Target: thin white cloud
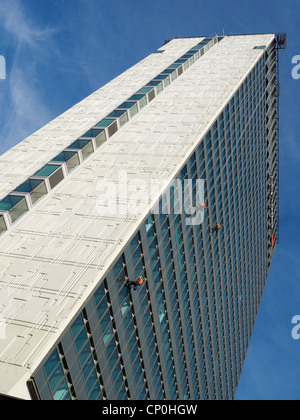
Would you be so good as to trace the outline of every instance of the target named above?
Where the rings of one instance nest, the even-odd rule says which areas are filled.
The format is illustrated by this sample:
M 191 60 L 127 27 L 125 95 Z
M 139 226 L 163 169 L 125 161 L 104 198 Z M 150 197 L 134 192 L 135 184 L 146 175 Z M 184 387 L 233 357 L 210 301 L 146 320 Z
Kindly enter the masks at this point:
M 10 103 L 9 112 L 6 112 L 6 135 L 7 139 L 14 139 L 14 142 L 23 140 L 28 135 L 37 129 L 48 121 L 50 117 L 50 113 L 43 103 L 40 93 L 40 89 L 35 86 L 34 82 L 29 76 L 31 72 L 28 68 L 25 72 L 22 68 L 15 66 L 10 77 Z
M 38 62 L 49 60 L 48 52 L 50 47 L 53 52 L 56 46 L 53 37 L 58 32 L 58 28 L 41 28 L 29 17 L 25 5 L 18 0 L 14 0 L 6 1 L 0 0 L 0 25 L 4 30 L 4 39 L 10 47 L 10 51 L 13 51 L 8 67 L 5 89 L 2 83 L 2 90 L 6 94 L 0 98 L 0 153 L 22 140 L 35 131 L 50 120 L 52 116 L 50 111 L 45 104 L 42 90 L 39 81 L 42 75 L 38 75 L 36 70 Z
M 0 14 L 1 18 L 0 25 L 10 34 L 15 38 L 19 45 L 21 44 L 25 44 L 32 48 L 37 48 L 42 43 L 48 40 L 58 31 L 54 28 L 38 28 L 36 24 L 26 15 L 25 10 L 19 0 L 2 1 L 0 4 Z

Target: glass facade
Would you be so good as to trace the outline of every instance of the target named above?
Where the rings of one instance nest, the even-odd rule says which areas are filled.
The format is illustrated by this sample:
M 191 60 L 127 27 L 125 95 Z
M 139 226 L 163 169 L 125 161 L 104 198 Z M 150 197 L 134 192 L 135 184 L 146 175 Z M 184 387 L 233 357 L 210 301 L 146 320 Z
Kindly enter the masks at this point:
M 37 373 L 34 379 L 41 399 L 172 400 L 193 400 L 233 399 L 235 394 L 268 273 L 268 208 L 260 203 L 267 203 L 267 155 L 266 128 L 269 95 L 266 74 L 266 61 L 270 52 L 266 52 L 256 64 L 178 173 L 177 180 L 192 180 L 194 187 L 189 195 L 195 194 L 195 180 L 205 179 L 205 198 L 207 205 L 203 224 L 189 226 L 187 217 L 176 212 L 178 196 L 171 190 L 172 211 L 167 211 L 162 196 L 160 200 L 160 214 L 149 214 L 135 235 L 125 246 L 122 253 L 62 339 L 55 351 Z M 144 284 L 135 291 L 128 291 L 126 281 L 135 282 L 141 275 L 145 278 Z M 126 102 L 120 108 L 131 109 L 131 102 Z M 216 233 L 213 229 L 217 222 L 222 228 Z M 192 54 L 187 53 L 183 59 L 189 59 Z M 144 88 L 139 93 L 144 94 L 149 92 Z M 182 64 L 169 66 L 170 70 Z

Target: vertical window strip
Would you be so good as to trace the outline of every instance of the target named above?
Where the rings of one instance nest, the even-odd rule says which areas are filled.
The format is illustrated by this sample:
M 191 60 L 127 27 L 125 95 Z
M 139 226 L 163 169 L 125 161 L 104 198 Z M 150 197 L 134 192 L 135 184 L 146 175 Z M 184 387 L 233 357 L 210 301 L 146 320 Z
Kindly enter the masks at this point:
M 182 231 L 183 227 L 182 223 L 181 216 L 179 216 L 177 225 L 181 227 L 180 232 L 180 240 L 181 244 L 176 242 L 177 251 L 182 248 L 183 257 L 184 259 L 182 273 L 183 271 L 183 276 L 180 281 L 181 281 L 181 286 L 182 292 L 181 294 L 183 298 L 183 306 L 187 306 L 187 312 L 188 317 L 185 317 L 187 325 L 189 338 L 192 344 L 192 353 L 190 362 L 191 370 L 193 372 L 193 366 L 197 367 L 197 362 L 195 350 L 195 338 L 193 328 L 192 316 L 190 306 L 190 293 L 188 285 L 187 277 L 186 255 L 184 245 L 183 235 Z M 196 368 L 197 386 L 197 393 L 199 393 L 199 384 L 198 371 Z
M 185 390 L 185 398 L 188 399 L 190 395 L 189 385 L 188 382 L 186 356 L 183 338 L 182 333 L 182 323 L 180 314 L 179 297 L 177 287 L 177 281 L 175 271 L 174 261 L 174 257 L 172 247 L 169 216 L 167 214 L 165 217 L 168 227 L 167 233 L 168 237 L 168 244 L 164 251 L 166 253 L 171 255 L 172 264 L 171 265 L 172 269 L 172 273 L 168 272 L 169 283 L 171 282 L 175 292 L 176 300 L 176 304 L 171 312 L 173 320 L 173 324 L 179 326 L 180 338 L 181 352 L 177 352 L 179 362 L 181 359 L 181 367 L 185 367 L 183 371 L 178 367 L 177 377 L 180 377 L 181 384 Z M 168 284 L 169 294 L 172 295 L 172 291 Z M 165 308 L 166 313 L 168 313 L 167 302 Z M 159 254 L 159 246 L 157 249 Z M 176 368 L 174 363 L 174 369 Z M 155 220 L 153 222 L 155 225 Z M 167 255 L 164 256 L 167 258 Z M 181 372 L 181 375 L 178 373 Z M 164 288 L 166 287 L 164 284 Z M 155 229 L 156 232 L 156 226 Z
M 61 343 L 60 343 L 46 362 L 43 367 L 52 396 L 53 400 L 65 400 L 76 399 L 76 395 L 74 389 L 72 380 L 65 358 Z
M 155 239 L 157 258 L 159 262 L 159 274 L 160 282 L 155 291 L 155 298 L 158 309 L 159 317 L 159 321 L 161 325 L 164 325 L 163 329 L 165 329 L 166 333 L 166 337 L 164 340 L 165 351 L 164 355 L 165 363 L 168 369 L 168 380 L 170 385 L 171 395 L 171 399 L 178 399 L 179 395 L 178 382 L 176 369 L 174 360 L 173 343 L 169 322 L 169 318 L 167 309 L 162 272 L 160 261 L 159 251 L 157 239 L 157 233 L 154 215 L 151 214 L 154 235 Z
M 107 400 L 107 397 L 104 385 L 103 377 L 102 375 L 96 350 L 88 317 L 88 315 L 86 309 L 83 309 L 83 312 L 82 312 L 86 328 L 89 341 L 90 349 L 97 376 L 99 381 L 99 387 L 100 393 L 97 394 L 98 390 L 96 384 L 94 387 L 91 399 L 95 399 L 99 400 L 100 399 Z
M 210 399 L 214 399 L 216 394 L 215 383 L 213 371 L 215 371 L 216 347 L 214 338 L 212 333 L 216 331 L 216 322 L 214 310 L 214 292 L 212 270 L 212 262 L 211 257 L 212 253 L 212 249 L 209 237 L 211 228 L 216 223 L 214 211 L 212 210 L 215 204 L 214 194 L 211 193 L 210 188 L 207 181 L 205 184 L 205 196 L 207 197 L 208 207 L 207 216 L 202 227 L 204 231 L 204 235 L 202 237 L 202 248 L 204 251 L 204 259 L 203 264 L 205 268 L 206 277 L 205 286 L 207 299 L 206 300 L 206 305 L 208 310 L 207 311 L 208 322 L 210 334 L 206 339 L 207 343 L 209 340 L 209 346 L 206 345 L 208 361 L 207 367 L 208 371 L 208 386 Z M 205 138 L 203 146 L 206 176 L 206 179 L 209 180 L 209 174 L 213 174 L 212 155 L 212 149 L 214 145 L 212 129 L 210 130 Z M 214 128 L 214 133 L 216 132 L 216 128 Z M 213 186 L 213 181 L 210 185 Z M 211 167 L 209 164 L 211 161 Z
M 159 387 L 162 393 L 164 399 L 166 399 L 166 394 L 164 384 L 164 380 L 161 365 L 158 361 L 160 361 L 160 357 L 158 349 L 157 336 L 154 322 L 152 322 L 151 327 L 149 325 L 149 330 L 152 330 L 152 334 L 155 342 L 155 346 L 156 358 L 152 366 L 152 373 L 154 373 L 158 368 L 160 377 L 160 382 Z M 143 247 L 140 232 L 138 232 L 137 237 L 139 245 L 139 249 L 141 257 L 144 270 L 145 286 L 146 294 L 148 302 L 148 307 L 145 312 L 150 319 L 152 319 L 153 310 L 152 309 L 152 305 L 151 301 L 150 296 L 149 286 L 147 278 L 148 278 L 145 264 Z
M 195 318 L 196 314 L 201 326 L 202 324 L 202 320 L 199 302 L 199 291 L 197 274 L 197 268 L 195 256 L 195 244 L 192 229 L 192 227 L 186 227 L 186 229 L 190 229 L 192 240 L 192 246 L 191 244 L 192 251 L 193 265 L 192 270 L 192 274 L 194 277 L 194 286 L 193 299 L 190 300 L 194 308 Z M 202 364 L 205 369 L 204 362 L 204 353 L 203 338 L 201 332 L 202 328 L 197 328 L 197 323 L 196 319 L 194 325 L 194 338 L 197 333 L 198 352 L 196 352 L 196 346 L 194 346 L 194 357 L 197 361 L 196 365 L 197 367 L 197 374 L 199 391 L 200 395 L 203 391 L 202 382 L 200 382 Z M 197 357 L 196 353 L 199 353 Z
M 116 325 L 114 321 L 114 315 L 112 311 L 112 305 L 108 287 L 107 281 L 105 278 L 103 283 L 104 289 L 105 298 L 109 311 L 113 335 L 114 336 L 109 345 L 112 351 L 111 355 L 109 354 L 107 354 L 109 360 L 110 360 L 110 356 L 115 355 L 118 361 L 113 365 L 110 366 L 113 378 L 122 378 L 119 382 L 114 384 L 116 394 L 118 399 L 125 399 L 126 396 L 129 401 L 131 398 L 131 394 L 128 383 L 126 371 L 119 340 Z M 125 272 L 124 265 L 124 256 L 123 254 L 120 263 L 120 268 L 119 277 L 121 276 L 120 272 Z
M 237 273 L 238 276 L 240 274 L 238 270 Z M 241 205 L 240 204 L 240 206 L 241 206 Z M 243 312 L 244 312 L 244 311 L 243 310 Z
M 131 397 L 128 386 L 126 373 L 119 345 L 119 341 L 114 320 L 114 314 L 112 313 L 112 309 L 106 279 L 105 279 L 94 295 L 94 299 L 96 307 L 96 311 L 98 316 L 100 329 L 102 332 L 102 340 L 99 348 L 104 347 L 108 361 L 111 374 L 114 380 L 118 379 L 118 381 L 114 382 L 114 388 L 117 400 L 131 399 Z M 120 275 L 122 268 L 122 261 L 117 263 L 112 273 L 118 278 Z
M 220 311 L 217 304 L 218 300 L 217 297 L 220 290 L 220 282 L 215 280 L 219 278 L 219 257 L 221 248 L 219 245 L 220 236 L 224 233 L 221 230 L 220 235 L 213 237 L 213 247 L 210 246 L 212 254 L 212 269 L 213 277 L 212 288 L 213 300 L 215 308 L 214 318 L 215 326 L 214 334 L 212 336 L 214 340 L 213 346 L 214 350 L 213 354 L 214 360 L 215 377 L 218 378 L 215 382 L 215 395 L 217 399 L 221 399 L 223 396 L 223 390 L 221 386 L 222 375 L 221 374 L 221 342 L 223 336 L 222 327 Z M 212 188 L 212 192 L 213 196 L 218 198 L 210 208 L 214 220 L 218 223 L 220 223 L 224 226 L 223 214 L 222 216 L 218 207 L 218 200 L 220 200 L 216 192 L 216 187 L 217 181 L 215 181 Z M 218 148 L 218 142 L 220 135 L 220 127 L 216 123 L 214 143 L 213 141 L 214 148 Z M 221 305 L 221 313 L 222 311 L 221 300 L 218 305 Z M 214 168 L 216 163 L 214 159 Z M 213 152 L 213 154 L 215 160 L 215 155 Z
M 212 343 L 212 339 L 211 335 L 214 330 L 213 326 L 212 319 L 213 314 L 211 313 L 212 305 L 209 303 L 212 301 L 210 297 L 211 293 L 211 289 L 212 283 L 210 272 L 211 272 L 211 266 L 209 263 L 210 251 L 208 251 L 206 246 L 207 242 L 204 242 L 204 238 L 201 234 L 201 244 L 203 263 L 203 267 L 206 267 L 203 271 L 204 278 L 203 276 L 205 294 L 205 298 L 204 300 L 205 304 L 204 311 L 209 333 L 207 336 L 206 334 L 204 339 L 206 352 L 207 368 L 207 386 L 209 398 L 213 400 L 215 393 L 214 387 L 213 362 L 212 355 L 213 348 Z M 206 225 L 206 229 L 208 230 L 210 225 Z
M 199 396 L 199 400 L 202 395 L 202 399 L 206 399 L 207 396 L 206 391 L 206 377 L 205 354 L 203 338 L 203 331 L 201 327 L 203 324 L 199 298 L 200 294 L 199 286 L 200 282 L 199 277 L 199 273 L 200 267 L 197 266 L 196 255 L 196 247 L 195 236 L 196 230 L 193 225 L 189 227 L 185 225 L 185 229 L 187 230 L 187 237 L 190 237 L 189 243 L 190 245 L 190 249 L 187 249 L 189 253 L 191 248 L 191 250 L 193 266 L 191 267 L 192 273 L 195 277 L 195 291 L 193 301 L 195 313 L 198 317 L 199 321 L 199 328 L 196 327 L 198 348 L 199 355 L 197 357 L 198 362 L 197 364 L 198 372 Z M 201 179 L 197 162 L 196 152 L 194 151 L 189 161 L 189 168 L 190 174 L 192 179 L 197 179 L 197 172 L 199 175 L 198 179 Z M 198 344 L 201 343 L 201 346 Z
M 132 364 L 135 368 L 134 377 L 137 393 L 139 394 L 139 398 L 144 399 L 150 399 L 148 387 L 146 374 L 143 362 L 143 358 L 138 331 L 136 318 L 133 304 L 132 297 L 129 293 L 126 298 L 130 303 L 129 307 L 130 309 L 123 318 L 123 321 L 125 332 L 128 340 L 130 338 L 129 346 L 132 346 L 129 351 Z M 122 257 L 124 275 L 126 280 L 128 280 L 128 273 L 127 266 L 124 253 Z M 137 372 L 141 372 L 139 374 L 137 377 Z
M 101 384 L 101 374 L 99 364 L 97 363 L 94 349 L 92 345 L 93 344 L 90 327 L 88 322 L 86 310 L 84 309 L 73 324 L 71 328 L 71 333 L 72 333 L 78 357 L 79 362 L 84 380 L 84 384 L 89 400 L 100 400 L 104 398 L 105 390 L 103 394 L 103 381 Z

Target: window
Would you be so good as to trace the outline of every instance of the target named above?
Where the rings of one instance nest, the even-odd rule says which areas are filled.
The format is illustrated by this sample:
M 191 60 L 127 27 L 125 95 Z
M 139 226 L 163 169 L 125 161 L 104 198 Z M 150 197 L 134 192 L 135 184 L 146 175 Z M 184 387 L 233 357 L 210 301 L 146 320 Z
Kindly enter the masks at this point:
M 257 50 L 262 50 L 266 49 L 266 45 L 262 45 L 260 46 L 255 46 L 254 49 Z
M 98 148 L 104 143 L 106 142 L 106 134 L 104 129 L 95 129 L 93 128 L 83 135 L 81 138 L 95 138 L 96 146 Z
M 107 128 L 108 132 L 108 136 L 110 137 L 115 134 L 118 130 L 118 127 L 116 119 L 110 119 L 106 118 L 102 120 L 94 127 Z
M 16 222 L 21 216 L 27 212 L 28 212 L 28 208 L 25 197 L 22 196 L 10 195 L 4 199 L 0 201 L 0 210 L 4 211 L 8 211 L 12 223 Z
M 146 224 L 146 232 L 150 232 L 149 231 L 152 227 L 153 225 L 152 214 L 150 214 L 147 219 Z
M 143 267 L 142 262 L 140 259 L 136 266 L 134 271 L 135 273 L 135 277 L 137 278 L 141 275 L 143 274 Z
M 108 309 L 106 301 L 106 299 L 103 299 L 99 304 L 97 307 L 97 311 L 99 319 L 103 318 L 102 317 Z
M 55 401 L 56 400 L 69 400 L 70 398 L 70 396 L 67 384 L 65 379 L 63 379 L 63 380 L 55 392 L 53 397 Z
M 134 95 L 127 100 L 130 101 L 137 101 L 141 110 L 142 109 L 147 105 L 147 96 L 144 94 L 136 94 Z
M 113 119 L 104 119 L 99 122 L 95 127 L 101 127 L 105 128 L 110 126 L 111 124 L 115 122 L 115 118 Z
M 156 93 L 159 94 L 163 89 L 163 81 L 153 80 L 148 83 L 147 82 L 147 86 L 155 86 L 156 88 Z M 155 95 L 154 91 L 149 94 L 149 100 L 150 102 L 153 98 L 154 100 Z
M 56 369 L 53 373 L 49 379 L 49 382 L 52 393 L 56 389 L 59 384 L 64 377 L 63 371 L 61 365 L 59 364 Z
M 97 383 L 96 383 L 93 389 L 90 394 L 90 400 L 94 401 L 97 400 L 102 399 L 102 396 L 99 384 Z
M 4 233 L 7 229 L 4 218 L 1 214 L 0 216 L 0 235 Z
M 43 180 L 39 180 L 29 179 L 15 190 L 15 192 L 18 192 L 29 193 L 31 198 L 32 206 L 47 194 L 47 189 L 44 181 Z
M 155 80 L 163 80 L 169 77 L 167 74 L 160 74 L 153 79 Z
M 68 386 L 64 377 L 64 373 L 61 365 L 57 350 L 55 350 L 49 358 L 47 362 L 45 363 L 44 368 L 53 396 L 53 400 L 61 400 L 70 399 L 70 395 L 69 391 Z
M 168 69 L 177 69 L 182 66 L 181 65 L 181 64 L 173 64 L 169 66 Z
M 87 341 L 87 337 L 85 329 L 83 329 L 79 334 L 75 341 L 75 344 L 78 354 L 82 348 Z
M 203 47 L 203 45 L 198 45 L 194 47 L 190 50 L 190 52 L 194 52 L 195 53 L 197 51 L 202 49 Z
M 74 338 L 76 338 L 81 330 L 82 330 L 83 326 L 83 321 L 81 313 L 73 324 L 71 328 L 72 334 Z
M 124 278 L 123 278 L 125 274 L 124 272 L 122 259 L 121 257 L 115 265 L 113 269 L 114 277 L 117 279 L 115 280 L 119 280 L 119 283 L 123 282 Z
M 103 335 L 103 340 L 105 345 L 107 345 L 107 344 L 112 336 L 113 336 L 113 332 L 112 330 L 110 317 L 108 313 L 108 311 L 101 320 L 100 323 L 101 328 Z
M 81 365 L 82 366 L 83 366 L 88 358 L 89 358 L 91 353 L 90 352 L 90 347 L 88 342 L 87 342 L 82 349 L 80 353 L 78 359 L 79 357 L 79 361 Z
M 154 89 L 150 87 L 144 87 L 140 89 L 137 93 L 138 94 L 142 94 L 149 93 Z
M 77 152 L 69 151 L 64 151 L 57 156 L 57 157 L 53 159 L 53 162 L 65 162 L 67 167 L 68 173 L 72 172 L 74 169 L 80 165 L 80 162 L 79 157 Z
M 94 295 L 95 303 L 97 307 L 99 303 L 103 300 L 105 296 L 105 292 L 103 284 L 101 284 L 101 285 L 98 289 Z M 105 303 L 106 305 L 106 300 Z
M 33 175 L 36 177 L 48 177 L 54 173 L 54 172 L 60 168 L 61 168 L 61 165 L 53 165 L 47 164 L 49 165 L 46 165 L 40 170 Z
M 52 354 L 47 361 L 44 366 L 45 371 L 47 376 L 50 377 L 51 375 L 55 370 L 59 363 L 59 357 L 56 349 Z
M 181 59 L 187 60 L 188 59 L 193 56 L 194 53 L 189 52 L 187 53 L 180 58 Z
M 83 160 L 86 160 L 94 151 L 93 145 L 91 140 L 81 140 L 79 139 L 71 144 L 69 147 L 69 149 L 77 149 L 82 151 L 82 156 Z
M 121 308 L 121 312 L 123 317 L 125 317 L 127 313 L 130 308 L 130 304 L 129 300 L 125 300 L 122 305 Z
M 138 112 L 138 106 L 136 102 L 125 102 L 119 106 L 117 110 L 120 109 L 127 109 L 129 112 L 131 118 L 135 116 Z M 144 97 L 143 94 L 142 97 Z
M 148 81 L 147 86 L 157 86 L 162 83 L 160 82 L 162 81 L 157 80 L 153 80 L 149 82 Z
M 126 124 L 129 120 L 127 111 L 125 110 L 116 110 L 107 116 L 110 117 L 115 117 L 119 118 L 120 126 L 121 127 Z
M 133 265 L 135 266 L 137 263 L 141 258 L 141 256 L 139 248 L 137 248 L 132 254 Z
M 164 74 L 171 74 L 177 71 L 173 70 L 175 69 L 171 69 L 169 68 L 165 70 L 161 73 Z

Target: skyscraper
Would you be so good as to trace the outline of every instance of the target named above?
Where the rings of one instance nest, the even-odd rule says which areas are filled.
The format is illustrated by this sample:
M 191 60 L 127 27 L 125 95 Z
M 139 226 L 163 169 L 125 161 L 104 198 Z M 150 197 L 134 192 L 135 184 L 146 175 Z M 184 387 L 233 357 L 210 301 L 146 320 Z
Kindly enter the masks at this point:
M 285 46 L 285 35 L 256 35 L 195 37 L 169 40 L 158 50 L 10 150 L 1 157 L 0 214 L 0 395 L 13 398 L 50 400 L 232 399 L 235 394 L 278 236 L 278 49 Z M 143 284 L 134 286 L 142 278 Z

